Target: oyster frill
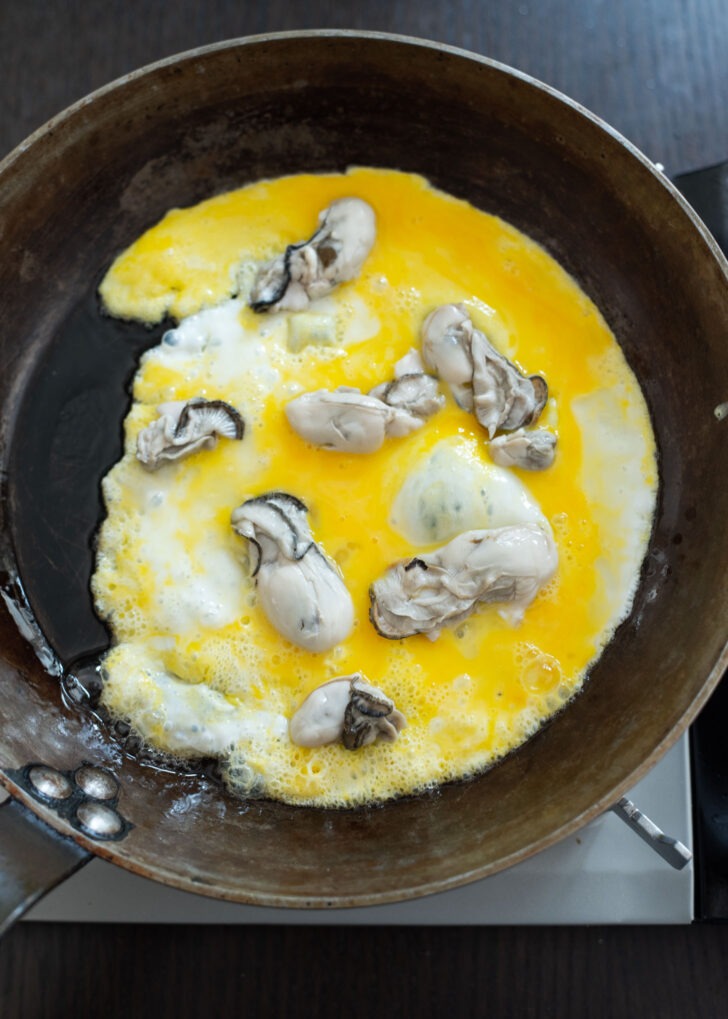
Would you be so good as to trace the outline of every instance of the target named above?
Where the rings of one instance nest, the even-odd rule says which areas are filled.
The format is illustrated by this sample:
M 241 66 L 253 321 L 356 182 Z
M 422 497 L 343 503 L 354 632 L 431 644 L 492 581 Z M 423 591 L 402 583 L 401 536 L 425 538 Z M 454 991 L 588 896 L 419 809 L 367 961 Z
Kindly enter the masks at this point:
M 316 688 L 302 703 L 290 720 L 289 731 L 292 742 L 303 747 L 316 747 L 341 741 L 346 749 L 355 750 L 381 739 L 390 742 L 394 741 L 406 723 L 404 715 L 395 708 L 394 704 L 381 690 L 367 682 L 360 672 L 329 681 Z
M 502 467 L 514 467 L 534 471 L 545 470 L 553 464 L 555 456 L 556 436 L 544 428 L 530 431 L 520 429 L 509 434 L 498 436 L 491 441 L 488 448 L 493 462 Z
M 353 626 L 354 612 L 352 600 L 336 567 L 313 539 L 307 520 L 307 506 L 292 495 L 281 492 L 273 492 L 246 501 L 232 513 L 231 522 L 235 531 L 249 541 L 252 553 L 252 564 L 261 606 L 270 622 L 281 635 L 295 644 L 312 652 L 327 651 L 348 636 Z
M 254 281 L 250 297 L 250 306 L 256 312 L 288 310 L 301 311 L 307 308 L 311 302 L 328 294 L 339 284 L 356 278 L 375 241 L 376 233 L 376 219 L 373 209 L 364 201 L 354 197 L 347 197 L 335 201 L 320 213 L 318 229 L 309 240 L 287 246 L 286 251 L 260 268 Z
M 520 622 L 526 609 L 541 588 L 552 577 L 557 565 L 557 551 L 551 534 L 537 523 L 486 530 L 473 530 L 462 533 L 437 550 L 394 564 L 370 587 L 370 618 L 378 634 L 392 640 L 423 633 L 436 640 L 443 626 L 456 624 L 465 619 L 483 603 L 505 603 L 499 613 L 513 623 Z
M 462 408 L 472 411 L 491 439 L 499 431 L 511 431 L 534 423 L 542 412 L 548 397 L 548 386 L 541 376 L 523 376 L 518 369 L 492 346 L 485 335 L 475 328 L 464 305 L 449 304 L 438 307 L 427 316 L 421 330 L 422 352 L 425 363 L 441 378 L 450 384 L 454 398 Z
M 219 437 L 239 440 L 243 438 L 244 424 L 242 417 L 236 409 L 222 400 L 207 400 L 201 397 L 189 400 L 164 403 L 158 406 L 159 417 L 140 432 L 137 438 L 137 457 L 147 470 L 156 470 L 166 462 L 179 460 L 201 449 L 211 449 L 215 447 Z

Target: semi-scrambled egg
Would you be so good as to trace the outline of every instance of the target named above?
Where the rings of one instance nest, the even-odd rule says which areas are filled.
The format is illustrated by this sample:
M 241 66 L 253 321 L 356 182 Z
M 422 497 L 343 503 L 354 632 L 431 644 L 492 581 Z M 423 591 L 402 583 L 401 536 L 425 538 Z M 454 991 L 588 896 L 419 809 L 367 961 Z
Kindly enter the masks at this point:
M 654 440 L 640 388 L 599 311 L 545 251 L 507 223 L 429 187 L 423 179 L 391 170 L 355 169 L 344 175 L 300 175 L 256 184 L 168 214 L 115 261 L 100 290 L 111 315 L 153 323 L 168 315 L 180 323 L 142 358 L 126 423 L 126 453 L 103 482 L 108 516 L 101 529 L 93 588 L 98 610 L 112 628 L 115 643 L 105 660 L 104 704 L 112 714 L 128 719 L 149 743 L 180 756 L 220 756 L 232 786 L 297 803 L 352 805 L 404 794 L 481 770 L 526 739 L 577 692 L 591 664 L 629 610 L 650 530 L 657 483 Z M 366 390 L 391 377 L 393 364 L 415 346 L 427 312 L 448 301 L 464 303 L 477 327 L 524 372 L 545 376 L 551 396 L 540 421 L 559 435 L 555 464 L 539 474 L 494 466 L 480 425 L 451 400 L 419 430 L 368 455 L 347 455 L 314 448 L 292 431 L 282 408 L 300 392 L 346 384 Z M 421 635 L 394 642 L 378 636 L 368 618 L 370 584 L 393 562 L 430 550 L 462 529 L 546 520 L 554 532 L 559 556 L 558 571 L 514 628 L 489 605 L 432 641 Z M 350 637 L 328 652 L 313 654 L 284 641 L 259 609 L 244 542 L 230 527 L 231 511 L 249 497 L 283 489 L 307 503 L 313 537 L 337 564 L 355 605 L 356 621 Z M 245 303 L 257 264 L 312 233 L 319 210 L 347 194 L 367 200 L 377 215 L 377 239 L 359 277 L 299 313 L 255 314 Z M 310 750 L 289 740 L 288 720 L 309 692 L 326 680 L 359 671 L 391 697 L 408 722 L 397 740 L 351 752 L 336 744 Z M 200 396 L 228 401 L 245 418 L 245 436 L 147 473 L 135 457 L 136 435 L 156 417 L 157 404 Z

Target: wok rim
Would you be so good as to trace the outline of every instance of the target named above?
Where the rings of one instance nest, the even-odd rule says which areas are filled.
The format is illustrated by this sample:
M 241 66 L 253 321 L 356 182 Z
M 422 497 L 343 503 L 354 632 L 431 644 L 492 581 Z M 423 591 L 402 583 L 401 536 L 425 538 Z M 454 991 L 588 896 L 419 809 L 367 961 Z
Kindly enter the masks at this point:
M 363 30 L 323 28 L 279 31 L 232 38 L 182 51 L 149 63 L 117 77 L 75 101 L 47 120 L 12 148 L 0 161 L 0 183 L 6 170 L 34 144 L 72 116 L 102 97 L 153 72 L 199 56 L 261 43 L 310 38 L 342 38 L 369 39 L 406 45 L 442 52 L 480 64 L 520 80 L 542 91 L 586 118 L 620 144 L 647 169 L 668 191 L 688 216 L 716 257 L 728 280 L 728 259 L 696 212 L 665 173 L 662 165 L 654 162 L 624 135 L 602 118 L 577 101 L 545 82 L 510 65 L 467 49 L 431 39 L 403 34 Z

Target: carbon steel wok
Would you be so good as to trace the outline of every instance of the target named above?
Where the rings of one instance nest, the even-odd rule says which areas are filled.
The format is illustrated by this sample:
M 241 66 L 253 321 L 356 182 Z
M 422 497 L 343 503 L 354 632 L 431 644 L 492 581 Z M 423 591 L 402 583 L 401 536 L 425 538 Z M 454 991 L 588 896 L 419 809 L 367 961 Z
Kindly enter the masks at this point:
M 651 163 L 580 107 L 515 71 L 444 46 L 371 34 L 316 32 L 262 37 L 213 46 L 157 64 L 95 93 L 42 128 L 0 165 L 0 382 L 2 473 L 1 553 L 6 607 L 0 613 L 0 776 L 10 792 L 49 826 L 105 859 L 179 888 L 249 903 L 298 907 L 368 905 L 439 891 L 494 873 L 558 841 L 610 806 L 658 760 L 697 714 L 721 674 L 728 623 L 728 486 L 723 473 L 728 426 L 714 410 L 728 398 L 728 267 L 704 227 Z M 644 387 L 661 451 L 661 493 L 656 522 L 634 610 L 605 652 L 579 698 L 520 750 L 481 777 L 374 809 L 338 812 L 233 800 L 212 778 L 167 774 L 138 760 L 122 740 L 64 698 L 59 673 L 107 644 L 88 595 L 93 535 L 101 513 L 98 480 L 117 457 L 134 359 L 155 336 L 99 317 L 94 294 L 101 274 L 114 255 L 173 205 L 185 205 L 260 178 L 302 171 L 344 170 L 350 164 L 382 165 L 422 173 L 435 185 L 503 217 L 544 245 L 579 282 L 607 318 Z M 69 774 L 86 762 L 102 766 L 119 779 L 117 811 L 128 823 L 111 840 L 79 820 L 79 791 L 62 801 L 30 795 L 27 766 L 38 761 Z

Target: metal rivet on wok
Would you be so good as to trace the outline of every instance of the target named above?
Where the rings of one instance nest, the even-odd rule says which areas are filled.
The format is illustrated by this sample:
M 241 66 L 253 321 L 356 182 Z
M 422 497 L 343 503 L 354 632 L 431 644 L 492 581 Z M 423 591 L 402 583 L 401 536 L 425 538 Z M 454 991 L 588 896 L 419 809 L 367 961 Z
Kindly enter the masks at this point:
M 63 800 L 69 798 L 74 788 L 67 776 L 53 768 L 45 765 L 34 765 L 28 772 L 28 780 L 35 791 L 47 799 Z
M 74 778 L 77 785 L 87 796 L 99 800 L 111 800 L 117 795 L 119 787 L 117 780 L 108 772 L 100 768 L 88 765 L 84 765 L 75 772 Z
M 81 826 L 94 836 L 104 838 L 114 837 L 122 831 L 123 822 L 117 813 L 112 809 L 104 804 L 93 802 L 84 802 L 78 808 L 76 816 Z

